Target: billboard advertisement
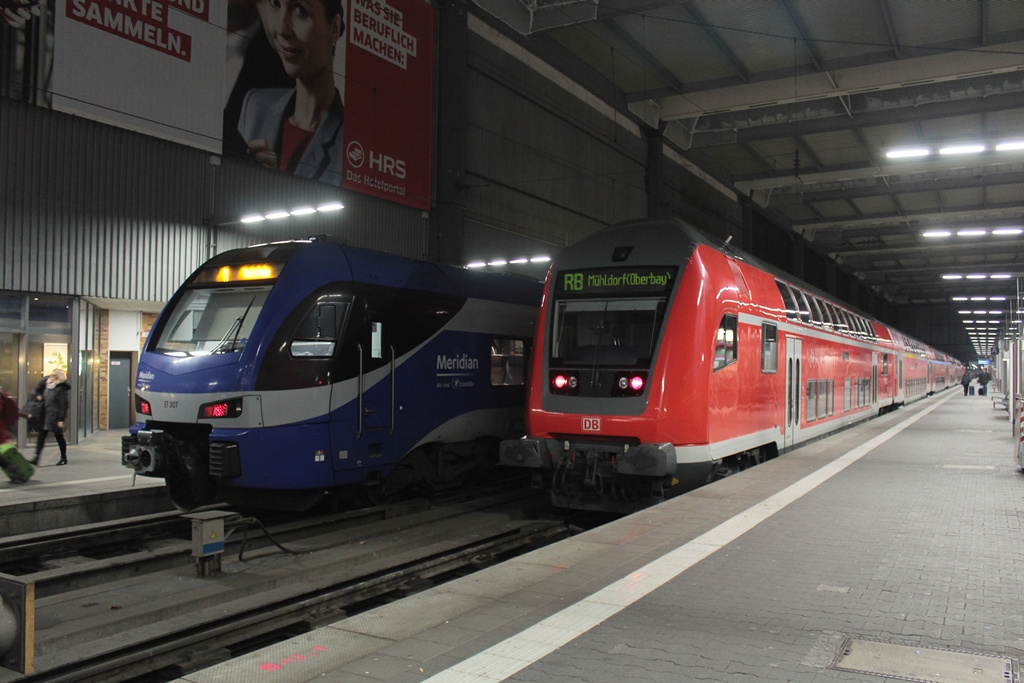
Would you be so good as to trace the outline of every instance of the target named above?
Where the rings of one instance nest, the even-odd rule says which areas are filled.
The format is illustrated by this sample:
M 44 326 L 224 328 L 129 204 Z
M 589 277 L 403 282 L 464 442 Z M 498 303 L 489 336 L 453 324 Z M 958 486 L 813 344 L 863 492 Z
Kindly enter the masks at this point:
M 426 210 L 430 208 L 433 128 L 434 10 L 422 0 L 55 0 L 49 102 L 57 109 L 217 153 L 238 156 L 277 170 Z

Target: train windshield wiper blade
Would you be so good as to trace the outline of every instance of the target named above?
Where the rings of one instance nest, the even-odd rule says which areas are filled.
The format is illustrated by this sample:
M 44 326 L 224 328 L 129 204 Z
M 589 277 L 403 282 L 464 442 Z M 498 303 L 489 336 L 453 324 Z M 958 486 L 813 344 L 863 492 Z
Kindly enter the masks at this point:
M 250 301 L 242 315 L 235 319 L 211 353 L 212 354 L 224 352 L 233 352 L 244 321 L 252 307 L 256 298 L 255 294 Z M 226 343 L 231 336 L 230 344 Z

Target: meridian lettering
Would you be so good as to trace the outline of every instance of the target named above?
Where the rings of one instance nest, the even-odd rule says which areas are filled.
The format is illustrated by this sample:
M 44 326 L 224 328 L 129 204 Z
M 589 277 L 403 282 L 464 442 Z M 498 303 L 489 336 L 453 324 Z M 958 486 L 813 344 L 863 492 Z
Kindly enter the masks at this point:
M 441 355 L 437 356 L 437 370 L 479 370 L 479 360 L 464 353 L 451 358 L 446 355 Z

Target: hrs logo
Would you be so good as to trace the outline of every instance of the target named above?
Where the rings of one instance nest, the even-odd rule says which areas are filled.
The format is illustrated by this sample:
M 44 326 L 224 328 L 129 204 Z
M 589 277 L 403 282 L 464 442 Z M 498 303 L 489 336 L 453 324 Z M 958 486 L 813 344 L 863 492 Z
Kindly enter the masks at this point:
M 361 168 L 365 163 L 369 171 L 377 171 L 401 179 L 406 178 L 406 166 L 404 160 L 396 158 L 369 150 L 368 155 L 358 141 L 352 141 L 347 145 L 346 154 L 351 168 L 356 169 Z

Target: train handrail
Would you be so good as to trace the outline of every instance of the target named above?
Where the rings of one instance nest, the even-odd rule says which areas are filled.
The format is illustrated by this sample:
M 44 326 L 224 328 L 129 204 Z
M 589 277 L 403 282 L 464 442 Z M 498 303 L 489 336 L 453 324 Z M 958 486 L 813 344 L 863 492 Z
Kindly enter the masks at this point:
M 363 348 L 361 343 L 357 343 L 357 348 L 359 361 L 358 362 L 358 378 L 357 382 L 358 410 L 357 429 L 356 438 L 360 438 L 362 434 L 362 430 L 364 417 L 363 400 L 364 385 L 363 368 Z
M 394 434 L 396 423 L 395 418 L 396 396 L 396 382 L 395 378 L 396 360 L 394 345 L 390 345 L 390 350 L 391 355 L 390 364 L 390 386 L 391 392 L 390 421 L 390 434 Z

